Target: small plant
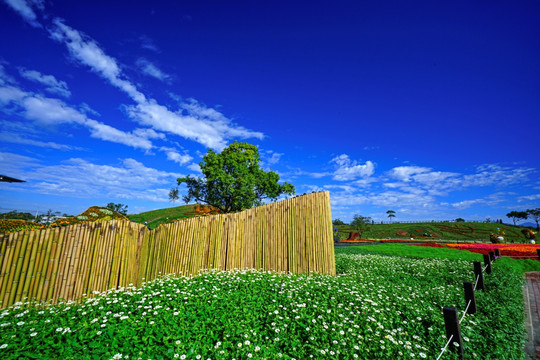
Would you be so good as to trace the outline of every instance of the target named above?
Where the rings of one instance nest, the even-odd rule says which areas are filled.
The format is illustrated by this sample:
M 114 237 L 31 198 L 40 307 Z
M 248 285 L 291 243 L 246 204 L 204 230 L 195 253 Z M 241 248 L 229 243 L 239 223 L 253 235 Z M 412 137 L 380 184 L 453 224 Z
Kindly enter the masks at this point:
M 107 215 L 113 215 L 113 212 L 111 210 L 104 208 L 100 208 L 99 211 L 104 214 Z
M 94 212 L 90 212 L 89 214 L 91 217 L 95 217 L 96 218 L 100 216 L 98 214 Z
M 76 217 L 78 220 L 82 220 L 84 221 L 88 220 L 88 217 L 86 216 L 80 215 Z

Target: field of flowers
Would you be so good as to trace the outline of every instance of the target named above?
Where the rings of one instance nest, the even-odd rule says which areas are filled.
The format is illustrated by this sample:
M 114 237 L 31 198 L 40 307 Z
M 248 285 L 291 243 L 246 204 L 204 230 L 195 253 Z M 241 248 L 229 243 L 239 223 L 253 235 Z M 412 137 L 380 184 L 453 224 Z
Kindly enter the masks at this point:
M 358 254 L 350 253 L 336 255 L 336 263 L 340 276 L 279 274 L 250 270 L 231 272 L 205 272 L 192 278 L 167 276 L 152 282 L 139 289 L 126 288 L 79 302 L 41 308 L 19 305 L 0 311 L 0 359 L 38 358 L 85 359 L 367 359 L 435 359 L 446 342 L 442 306 L 456 306 L 461 316 L 464 309 L 462 282 L 474 280 L 471 261 L 442 259 L 420 259 Z M 486 278 L 489 291 L 477 294 L 479 313 L 465 317 L 462 326 L 466 359 L 481 358 L 523 358 L 523 301 L 521 291 L 522 274 L 499 267 L 496 261 L 493 273 Z M 454 354 L 446 353 L 441 359 L 454 359 Z
M 500 244 L 478 243 L 447 243 L 442 245 L 434 244 L 425 244 L 423 245 L 438 247 L 442 246 L 457 249 L 469 251 L 482 254 L 487 254 L 496 250 L 494 249 L 499 249 L 501 256 L 506 256 L 519 259 L 520 258 L 529 258 L 533 259 L 538 258 L 537 250 L 540 249 L 540 245 L 534 244 Z

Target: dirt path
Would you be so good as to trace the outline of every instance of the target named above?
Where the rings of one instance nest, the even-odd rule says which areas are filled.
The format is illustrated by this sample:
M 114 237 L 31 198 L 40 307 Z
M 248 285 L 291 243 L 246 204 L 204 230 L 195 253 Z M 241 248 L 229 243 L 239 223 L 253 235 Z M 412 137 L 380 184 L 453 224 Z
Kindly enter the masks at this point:
M 525 348 L 526 356 L 526 360 L 540 359 L 540 272 L 527 272 L 525 276 L 526 283 L 523 289 L 525 304 L 526 325 L 528 334 L 528 339 Z

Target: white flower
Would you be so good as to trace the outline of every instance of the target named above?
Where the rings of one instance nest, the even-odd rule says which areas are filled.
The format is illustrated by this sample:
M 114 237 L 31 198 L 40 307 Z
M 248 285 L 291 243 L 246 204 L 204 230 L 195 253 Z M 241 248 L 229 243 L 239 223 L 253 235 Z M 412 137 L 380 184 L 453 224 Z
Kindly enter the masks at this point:
M 0 350 L 1 349 L 7 348 L 8 344 L 4 344 L 0 346 Z
M 37 332 L 34 332 L 29 335 L 32 337 L 33 337 L 37 335 Z

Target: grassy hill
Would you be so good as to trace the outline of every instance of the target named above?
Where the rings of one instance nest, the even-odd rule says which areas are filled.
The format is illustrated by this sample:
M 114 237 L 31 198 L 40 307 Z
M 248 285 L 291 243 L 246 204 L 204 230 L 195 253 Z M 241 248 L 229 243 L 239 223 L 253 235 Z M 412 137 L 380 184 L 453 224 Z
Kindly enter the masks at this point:
M 137 214 L 128 215 L 129 220 L 139 223 L 144 224 L 146 221 L 152 230 L 161 224 L 192 217 L 210 214 L 217 213 L 215 209 L 208 206 L 192 204 L 189 205 L 186 205 L 168 208 L 154 210 Z
M 378 224 L 370 225 L 368 230 L 363 232 L 361 237 L 364 239 L 408 239 L 412 238 L 419 239 L 467 240 L 472 240 L 488 242 L 490 233 L 504 232 L 504 236 L 508 242 L 522 243 L 527 241 L 520 231 L 524 227 L 504 224 L 465 222 L 461 223 L 447 222 L 434 222 L 430 223 L 406 223 Z M 346 225 L 337 226 L 340 235 L 340 239 L 348 239 L 351 232 L 360 232 L 356 228 Z

